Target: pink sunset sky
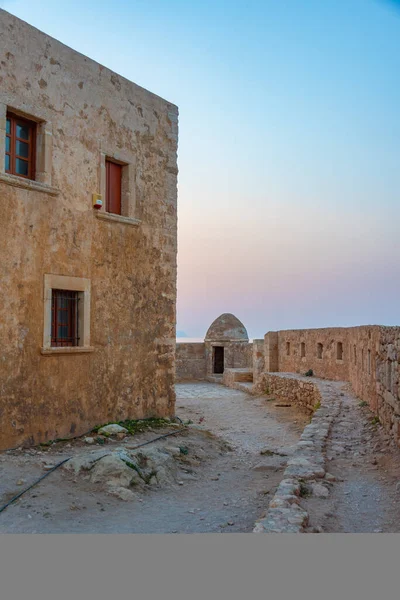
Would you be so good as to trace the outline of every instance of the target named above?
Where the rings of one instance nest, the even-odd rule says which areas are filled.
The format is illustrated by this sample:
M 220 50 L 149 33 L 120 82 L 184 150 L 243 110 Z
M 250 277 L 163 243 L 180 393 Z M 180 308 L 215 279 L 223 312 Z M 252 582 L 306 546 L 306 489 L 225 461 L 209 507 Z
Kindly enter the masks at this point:
M 178 288 L 177 329 L 192 337 L 202 337 L 213 320 L 223 312 L 233 312 L 247 327 L 250 337 L 262 337 L 266 331 L 275 329 L 368 324 L 400 324 L 399 307 L 400 285 L 400 81 L 400 3 L 393 0 L 246 0 L 189 2 L 185 0 L 113 0 L 93 0 L 56 3 L 52 0 L 0 0 L 0 6 L 131 80 L 180 106 L 178 209 Z

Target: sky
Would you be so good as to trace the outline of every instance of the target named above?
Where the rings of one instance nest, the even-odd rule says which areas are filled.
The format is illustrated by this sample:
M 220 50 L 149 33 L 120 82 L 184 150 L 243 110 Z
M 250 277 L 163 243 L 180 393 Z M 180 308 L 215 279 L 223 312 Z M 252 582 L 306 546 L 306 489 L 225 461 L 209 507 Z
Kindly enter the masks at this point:
M 213 320 L 223 312 L 232 312 L 246 325 L 250 337 L 261 338 L 268 330 L 368 324 L 399 325 L 400 269 L 400 3 L 393 0 L 207 0 L 193 2 L 186 0 L 87 0 L 60 2 L 53 0 L 0 0 L 0 6 L 86 55 L 179 106 L 178 195 L 178 328 L 190 337 L 202 337 Z

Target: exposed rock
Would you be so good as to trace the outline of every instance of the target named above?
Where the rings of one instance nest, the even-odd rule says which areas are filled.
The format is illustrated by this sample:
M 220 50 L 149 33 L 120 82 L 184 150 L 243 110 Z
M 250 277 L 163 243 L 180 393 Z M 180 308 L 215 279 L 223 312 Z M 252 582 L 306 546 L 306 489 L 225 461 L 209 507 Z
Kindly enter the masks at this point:
M 124 487 L 113 487 L 111 486 L 108 491 L 109 494 L 114 496 L 124 501 L 130 501 L 134 499 L 135 498 L 135 494 L 130 490 Z
M 172 456 L 176 457 L 181 455 L 181 452 L 179 447 L 166 446 L 165 449 L 165 451 L 171 454 Z
M 117 424 L 109 424 L 99 429 L 98 432 L 99 434 L 114 435 L 121 433 L 127 434 L 128 432 L 129 431 L 125 428 Z
M 111 454 L 96 462 L 91 471 L 90 476 L 91 483 L 107 483 L 107 485 L 118 487 L 128 487 L 132 484 L 140 483 L 140 478 L 137 472 L 122 461 L 120 457 L 116 454 Z
M 88 455 L 81 456 L 75 457 L 71 459 L 67 462 L 62 465 L 62 468 L 68 471 L 72 471 L 75 475 L 85 472 L 89 471 L 100 457 L 104 455 L 100 454 L 99 456 L 93 455 L 88 456 Z
M 95 443 L 95 439 L 92 437 L 85 437 L 84 440 L 85 443 L 90 444 L 90 445 Z
M 318 498 L 327 498 L 329 495 L 329 491 L 324 485 L 317 483 L 311 485 L 312 495 Z

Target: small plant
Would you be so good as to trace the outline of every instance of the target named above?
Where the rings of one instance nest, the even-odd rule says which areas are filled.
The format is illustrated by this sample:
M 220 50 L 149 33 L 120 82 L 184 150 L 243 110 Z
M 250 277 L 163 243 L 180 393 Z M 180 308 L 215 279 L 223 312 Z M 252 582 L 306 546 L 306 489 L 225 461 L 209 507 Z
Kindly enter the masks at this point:
M 379 417 L 378 416 L 374 416 L 371 420 L 371 424 L 376 425 L 380 423 Z
M 149 419 L 119 421 L 118 424 L 128 430 L 128 432 L 132 435 L 143 432 L 147 429 L 155 429 L 160 428 L 167 427 L 171 425 L 171 421 L 169 419 L 157 418 L 147 418 Z M 94 427 L 92 431 L 96 433 L 105 425 L 99 425 Z M 114 422 L 106 423 L 108 424 L 114 424 L 115 420 Z
M 361 401 L 359 404 L 360 407 L 364 407 L 368 406 L 368 403 L 365 401 Z
M 320 408 L 321 406 L 321 402 L 319 401 L 314 405 L 313 410 L 314 412 Z
M 267 386 L 264 391 L 264 392 L 266 395 L 270 395 L 271 392 L 269 386 Z
M 283 457 L 288 455 L 277 451 L 273 451 L 269 449 L 265 449 L 260 451 L 260 455 L 265 456 L 281 456 Z
M 314 374 L 312 369 L 309 369 L 305 374 L 306 377 L 312 377 Z
M 309 495 L 310 497 L 310 491 L 308 487 L 304 482 L 305 481 L 300 481 L 299 483 L 300 487 L 300 491 L 299 494 L 301 498 L 307 498 Z
M 260 455 L 271 456 L 272 456 L 276 453 L 268 449 L 265 449 L 260 451 Z
M 180 453 L 184 455 L 187 455 L 189 451 L 187 447 L 181 446 L 179 446 Z

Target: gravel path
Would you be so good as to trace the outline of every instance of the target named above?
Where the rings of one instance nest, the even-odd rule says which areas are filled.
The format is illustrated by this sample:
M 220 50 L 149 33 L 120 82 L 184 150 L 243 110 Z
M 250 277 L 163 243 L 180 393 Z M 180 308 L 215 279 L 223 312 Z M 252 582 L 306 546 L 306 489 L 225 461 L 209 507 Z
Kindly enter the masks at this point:
M 325 499 L 311 497 L 303 500 L 302 504 L 310 514 L 310 530 L 317 530 L 325 532 L 400 532 L 400 452 L 366 406 L 357 399 L 351 392 L 349 385 L 338 382 L 329 382 L 329 386 L 342 390 L 342 405 L 339 415 L 334 421 L 328 441 L 326 453 L 326 470 L 336 478 L 335 482 L 329 484 L 329 496 Z
M 305 426 L 309 421 L 309 417 L 295 407 L 277 408 L 274 401 L 267 400 L 265 396 L 254 397 L 240 391 L 230 389 L 223 386 L 210 383 L 199 383 L 197 384 L 177 384 L 177 414 L 192 420 L 196 423 L 200 421 L 204 428 L 222 437 L 234 447 L 238 455 L 243 456 L 248 455 L 251 459 L 264 448 L 275 449 L 289 447 L 297 442 Z

